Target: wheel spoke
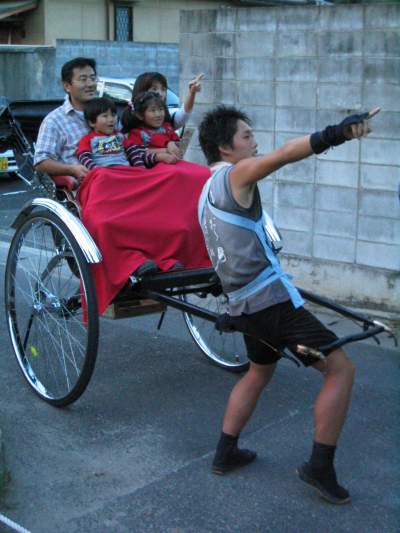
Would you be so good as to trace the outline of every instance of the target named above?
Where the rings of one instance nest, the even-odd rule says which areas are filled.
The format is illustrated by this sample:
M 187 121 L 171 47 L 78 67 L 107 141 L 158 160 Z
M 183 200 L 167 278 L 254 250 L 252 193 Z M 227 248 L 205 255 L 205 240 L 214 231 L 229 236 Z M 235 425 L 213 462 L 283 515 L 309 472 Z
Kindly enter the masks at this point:
M 188 313 L 184 313 L 185 322 L 195 342 L 203 353 L 208 357 L 210 361 L 222 367 L 235 371 L 243 370 L 247 367 L 248 363 L 247 353 L 242 334 L 236 332 L 232 333 L 220 332 L 215 328 L 215 324 Z M 227 304 L 226 297 L 222 294 L 217 297 L 209 294 L 204 297 L 194 294 L 190 294 L 185 296 L 186 301 L 190 303 L 218 314 L 222 314 L 226 312 Z

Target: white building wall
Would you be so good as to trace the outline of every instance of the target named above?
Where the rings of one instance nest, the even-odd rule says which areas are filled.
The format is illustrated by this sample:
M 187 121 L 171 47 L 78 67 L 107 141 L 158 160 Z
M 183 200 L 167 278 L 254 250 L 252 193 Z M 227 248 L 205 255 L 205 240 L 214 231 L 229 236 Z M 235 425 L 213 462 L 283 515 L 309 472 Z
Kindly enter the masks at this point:
M 102 0 L 41 0 L 37 9 L 27 14 L 26 23 L 26 36 L 22 43 L 27 44 L 40 44 L 55 45 L 57 39 L 113 40 L 114 32 L 114 21 L 113 2 Z M 180 10 L 184 9 L 188 10 L 211 9 L 215 9 L 232 3 L 215 0 L 127 0 L 127 4 L 131 3 L 133 10 L 133 41 L 138 42 L 179 43 L 179 26 Z
M 97 0 L 70 0 L 66 2 L 63 0 L 47 0 L 45 15 L 45 43 L 55 45 L 57 39 L 107 40 L 107 11 L 105 3 Z

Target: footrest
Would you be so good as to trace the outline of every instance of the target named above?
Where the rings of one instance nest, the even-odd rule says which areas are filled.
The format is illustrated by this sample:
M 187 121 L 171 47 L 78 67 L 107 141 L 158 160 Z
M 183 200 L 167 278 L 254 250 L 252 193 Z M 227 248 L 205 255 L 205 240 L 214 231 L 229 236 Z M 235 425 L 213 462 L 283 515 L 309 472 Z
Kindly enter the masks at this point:
M 146 315 L 146 314 L 159 313 L 165 311 L 167 307 L 165 304 L 152 299 L 133 299 L 129 300 L 119 301 L 114 302 L 107 307 L 102 317 L 113 319 L 118 319 Z

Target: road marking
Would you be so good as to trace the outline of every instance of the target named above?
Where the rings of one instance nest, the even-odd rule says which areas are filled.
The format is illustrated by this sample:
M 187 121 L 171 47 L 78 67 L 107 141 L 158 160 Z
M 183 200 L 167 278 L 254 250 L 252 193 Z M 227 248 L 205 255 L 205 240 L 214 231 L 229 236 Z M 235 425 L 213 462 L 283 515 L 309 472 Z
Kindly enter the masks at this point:
M 28 191 L 22 190 L 20 191 L 10 192 L 6 193 L 2 193 L 0 196 L 4 196 L 15 195 L 26 193 Z
M 30 533 L 28 530 L 16 523 L 11 520 L 5 516 L 1 514 L 0 515 L 0 522 L 2 522 L 5 524 L 14 531 L 18 532 L 19 533 Z

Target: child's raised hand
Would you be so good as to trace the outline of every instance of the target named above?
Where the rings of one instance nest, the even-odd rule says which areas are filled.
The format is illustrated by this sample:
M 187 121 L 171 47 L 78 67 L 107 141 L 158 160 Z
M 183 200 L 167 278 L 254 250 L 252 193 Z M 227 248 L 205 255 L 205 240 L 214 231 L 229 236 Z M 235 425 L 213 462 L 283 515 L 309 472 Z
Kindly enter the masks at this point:
M 197 92 L 201 91 L 201 81 L 205 78 L 204 74 L 198 74 L 194 79 L 190 81 L 188 85 L 189 89 L 188 94 L 185 100 L 184 105 L 184 111 L 189 114 L 192 110 Z
M 199 92 L 201 89 L 201 80 L 203 80 L 205 76 L 202 72 L 201 74 L 197 75 L 194 79 L 190 81 L 188 85 L 189 89 L 189 92 L 194 93 Z

